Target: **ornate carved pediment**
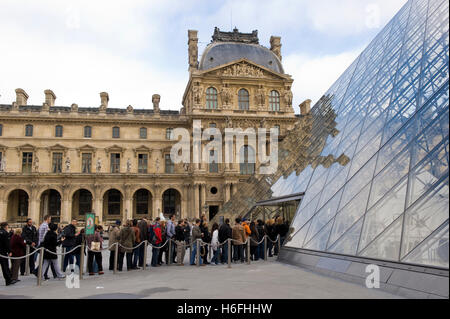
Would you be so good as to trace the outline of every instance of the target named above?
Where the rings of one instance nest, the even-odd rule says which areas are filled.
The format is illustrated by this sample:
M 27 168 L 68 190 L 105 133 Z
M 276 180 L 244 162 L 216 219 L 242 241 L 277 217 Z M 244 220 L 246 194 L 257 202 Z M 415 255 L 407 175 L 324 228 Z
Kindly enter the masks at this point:
M 54 152 L 59 151 L 63 152 L 63 154 L 65 157 L 68 149 L 68 148 L 64 146 L 59 144 L 55 144 L 55 145 L 48 147 L 46 149 L 50 156 L 51 152 Z
M 115 144 L 116 145 L 114 145 L 110 147 L 105 148 L 105 151 L 108 156 L 111 153 L 120 153 L 122 157 L 125 150 L 125 149 L 120 146 L 119 146 Z
M 152 150 L 146 146 L 144 145 L 142 145 L 138 147 L 133 149 L 135 157 L 140 153 L 150 154 Z
M 83 153 L 87 153 L 89 152 L 93 153 L 93 154 L 95 158 L 96 152 L 96 148 L 87 144 L 85 145 L 80 147 L 76 149 L 77 151 L 77 155 L 80 156 L 82 152 Z
M 258 78 L 281 79 L 286 79 L 291 77 L 286 75 L 277 73 L 269 69 L 262 66 L 256 64 L 246 59 L 242 59 L 211 69 L 205 71 L 204 74 L 209 74 L 218 76 L 223 77 L 239 77 Z
M 23 144 L 25 145 L 17 146 L 16 149 L 18 154 L 20 157 L 20 153 L 23 152 L 27 151 L 32 152 L 36 152 L 37 148 L 34 146 L 30 144 Z

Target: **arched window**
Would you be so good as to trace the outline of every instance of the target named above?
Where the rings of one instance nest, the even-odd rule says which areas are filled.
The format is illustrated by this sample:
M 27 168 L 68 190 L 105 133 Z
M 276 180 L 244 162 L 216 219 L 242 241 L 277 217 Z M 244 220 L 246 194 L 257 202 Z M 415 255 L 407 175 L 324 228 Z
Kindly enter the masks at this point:
M 270 92 L 269 101 L 269 106 L 271 111 L 280 111 L 280 96 L 278 92 L 278 91 L 273 90 Z
M 210 87 L 206 90 L 206 108 L 209 109 L 217 109 L 218 103 L 218 96 L 216 88 Z
M 248 110 L 249 108 L 249 92 L 245 89 L 240 89 L 238 93 L 238 99 L 239 109 L 242 110 Z
M 90 126 L 85 126 L 84 129 L 84 137 L 87 138 L 91 138 L 92 136 L 92 127 Z
M 255 171 L 255 152 L 253 148 L 247 145 L 246 145 L 241 148 L 239 153 L 240 167 L 240 174 L 246 175 L 249 174 L 253 174 Z
M 29 124 L 27 126 L 26 124 L 25 131 L 25 136 L 33 136 L 33 125 Z
M 57 125 L 56 127 L 55 125 L 55 137 L 62 137 L 63 135 L 63 127 L 61 125 Z

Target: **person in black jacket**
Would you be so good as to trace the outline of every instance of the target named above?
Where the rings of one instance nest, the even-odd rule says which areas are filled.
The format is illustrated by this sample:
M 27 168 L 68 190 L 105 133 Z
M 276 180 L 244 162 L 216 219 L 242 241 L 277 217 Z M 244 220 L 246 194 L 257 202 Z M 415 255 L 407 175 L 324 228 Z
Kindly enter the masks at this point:
M 53 223 L 49 223 L 49 229 L 44 238 L 42 245 L 45 248 L 44 253 L 44 261 L 42 270 L 42 276 L 46 272 L 51 264 L 52 264 L 54 268 L 58 278 L 62 278 L 66 277 L 61 273 L 57 260 L 56 250 L 60 243 L 57 239 L 56 231 L 58 227 Z
M 232 239 L 232 229 L 230 225 L 229 226 L 230 220 L 227 218 L 224 223 L 220 226 L 218 235 L 219 237 L 219 243 L 223 243 L 222 247 L 221 245 L 222 250 L 221 255 L 221 260 L 222 264 L 224 264 L 228 262 L 228 239 Z
M 276 237 L 274 226 L 274 220 L 272 219 L 270 219 L 265 222 L 265 233 L 269 238 L 267 239 L 267 243 L 268 257 L 273 257 L 272 249 L 273 247 L 273 241 L 275 241 Z
M 12 254 L 10 250 L 9 228 L 8 223 L 4 222 L 0 224 L 0 255 L 5 256 L 11 256 Z M 11 276 L 12 276 L 9 266 L 8 258 L 0 257 L 0 262 L 4 279 L 7 286 L 14 284 L 18 281 L 12 280 Z
M 289 230 L 289 226 L 284 222 L 282 217 L 280 216 L 276 219 L 275 228 L 275 234 L 276 238 L 278 235 L 280 238 L 280 246 L 282 246 Z M 275 255 L 278 255 L 278 244 L 275 244 Z
M 264 240 L 265 232 L 264 221 L 263 221 L 260 219 L 257 220 L 257 225 L 256 227 L 259 235 L 258 238 L 258 242 L 261 242 L 258 246 L 256 254 L 257 259 L 264 259 L 264 243 L 263 238 Z
M 26 223 L 26 224 L 22 229 L 22 237 L 26 243 L 26 245 L 30 246 L 30 248 L 29 252 L 31 253 L 35 251 L 38 243 L 38 233 L 36 228 L 33 224 L 33 222 L 31 218 L 27 218 Z M 35 255 L 31 255 L 28 257 L 29 261 L 30 273 L 33 273 L 35 269 Z M 20 270 L 22 277 L 25 273 L 26 268 L 25 270 L 26 263 L 25 258 L 21 261 Z
M 83 227 L 77 235 L 76 233 L 75 240 L 75 244 L 74 242 L 75 247 L 80 246 L 81 246 L 84 241 L 85 243 L 85 238 L 84 234 L 85 230 Z M 76 265 L 80 268 L 81 252 L 81 247 L 78 247 L 78 248 L 74 250 L 73 254 L 75 257 L 76 261 Z M 84 249 L 83 254 L 86 255 L 86 246 L 84 246 Z
M 64 228 L 62 232 L 62 247 L 64 247 L 66 252 L 70 252 L 75 246 L 75 238 L 77 230 L 76 231 L 76 226 L 78 222 L 76 219 L 73 219 L 71 223 Z M 74 257 L 74 252 L 65 255 L 64 258 L 63 268 L 62 271 L 65 272 L 66 268 L 69 263 L 73 265 Z
M 144 218 L 138 222 L 137 227 L 139 228 L 140 242 L 142 242 L 146 240 L 148 241 L 149 240 L 148 235 L 148 225 L 147 220 Z M 143 267 L 144 261 L 144 257 L 145 245 L 143 244 L 138 247 L 139 251 L 138 256 L 139 254 L 138 263 L 139 267 Z
M 201 224 L 200 227 L 201 232 L 203 235 L 202 239 L 204 243 L 211 243 L 211 235 L 208 228 L 208 223 L 205 218 Z M 204 264 L 210 264 L 210 262 L 208 262 L 208 246 L 202 246 L 204 247 L 200 250 L 204 252 L 204 254 L 202 257 L 203 261 L 204 259 Z

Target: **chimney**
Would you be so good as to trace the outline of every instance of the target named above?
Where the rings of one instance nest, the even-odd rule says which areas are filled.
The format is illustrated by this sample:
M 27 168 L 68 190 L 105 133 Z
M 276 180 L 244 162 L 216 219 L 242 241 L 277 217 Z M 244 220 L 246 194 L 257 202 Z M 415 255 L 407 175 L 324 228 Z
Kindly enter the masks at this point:
M 196 30 L 188 30 L 188 53 L 189 71 L 191 71 L 198 68 L 198 36 L 197 38 L 198 31 Z
M 44 91 L 45 97 L 45 103 L 49 105 L 51 107 L 55 105 L 56 96 L 52 90 L 46 90 Z
M 108 106 L 109 96 L 107 92 L 101 92 L 100 95 L 101 99 L 101 103 L 100 108 L 102 109 L 106 109 Z
M 26 105 L 27 105 L 27 100 L 29 96 L 28 95 L 23 89 L 19 88 L 18 88 L 15 90 L 16 94 L 16 101 L 17 105 L 21 106 Z
M 280 60 L 280 61 L 282 60 L 281 51 L 281 37 L 277 36 L 271 36 L 270 41 L 270 45 L 271 45 L 270 49 Z
M 310 110 L 311 101 L 312 100 L 308 99 L 304 101 L 299 105 L 300 109 L 300 113 L 301 115 L 305 115 L 309 114 Z

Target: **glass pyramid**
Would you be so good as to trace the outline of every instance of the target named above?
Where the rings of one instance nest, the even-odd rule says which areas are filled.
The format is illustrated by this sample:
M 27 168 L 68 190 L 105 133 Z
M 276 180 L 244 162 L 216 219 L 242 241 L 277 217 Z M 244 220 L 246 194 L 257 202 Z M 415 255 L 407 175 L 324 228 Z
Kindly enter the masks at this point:
M 278 195 L 295 190 L 306 192 L 291 225 L 291 236 L 286 246 L 387 260 L 449 268 L 449 36 L 449 2 L 445 0 L 410 0 L 403 7 L 332 86 L 312 109 L 312 131 L 323 137 L 324 127 L 333 131 L 320 146 L 322 157 L 331 156 L 335 159 L 345 155 L 350 160 L 343 163 L 335 160 L 331 165 L 309 165 L 298 175 L 280 177 L 272 186 L 272 191 Z
M 279 145 L 279 164 L 277 172 L 271 175 L 255 175 L 240 185 L 234 197 L 222 207 L 221 216 L 246 215 L 260 201 L 305 192 L 290 226 L 290 233 L 284 245 L 290 247 L 444 268 L 449 268 L 449 69 L 449 24 L 448 0 L 409 0 L 306 115 L 301 115 L 295 126 Z

